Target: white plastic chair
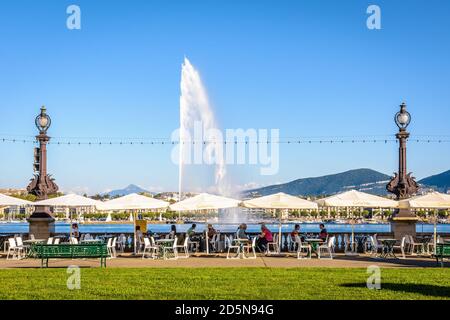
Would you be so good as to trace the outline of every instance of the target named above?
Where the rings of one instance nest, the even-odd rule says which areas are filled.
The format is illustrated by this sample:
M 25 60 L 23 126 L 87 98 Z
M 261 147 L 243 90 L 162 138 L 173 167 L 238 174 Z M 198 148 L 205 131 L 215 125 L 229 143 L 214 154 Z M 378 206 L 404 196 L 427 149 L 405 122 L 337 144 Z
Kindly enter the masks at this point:
M 220 234 L 216 233 L 217 234 L 214 234 L 210 242 L 212 249 L 214 252 L 218 252 L 219 251 L 218 249 L 218 245 L 220 237 Z
M 306 258 L 311 259 L 312 252 L 312 248 L 310 244 L 303 244 L 300 237 L 297 234 L 295 237 L 295 243 L 297 246 L 297 259 L 304 259 Z M 302 256 L 302 253 L 306 250 L 307 257 Z
M 381 252 L 383 250 L 383 246 L 377 243 L 376 236 L 374 235 L 369 237 L 371 244 L 371 249 L 370 253 L 372 256 L 376 256 L 378 253 L 379 250 Z
M 324 253 L 328 253 L 329 257 L 329 259 L 333 259 L 334 248 L 335 242 L 335 236 L 331 236 L 333 237 L 330 237 L 326 243 L 326 244 L 319 245 L 318 248 L 317 252 L 318 254 L 318 258 L 321 259 L 323 258 L 322 254 L 322 250 Z
M 109 257 L 110 259 L 115 258 L 113 250 L 113 244 L 112 246 L 113 238 L 108 238 L 107 245 L 107 249 Z
M 126 236 L 124 234 L 120 234 L 119 238 L 118 239 L 118 245 L 119 251 L 123 253 L 125 251 L 126 243 Z
M 164 260 L 177 260 L 178 258 L 176 245 L 177 243 L 177 238 L 175 235 L 173 245 L 171 246 L 166 246 L 162 247 L 163 249 L 163 256 Z M 168 258 L 167 255 L 171 250 L 173 254 L 173 258 Z
M 278 239 L 278 234 L 274 234 L 273 236 L 273 240 L 272 241 L 267 243 L 267 247 L 266 254 L 269 255 L 275 253 L 273 254 L 277 254 L 279 253 L 278 246 L 279 248 Z M 272 246 L 273 252 L 271 249 Z
M 74 237 L 70 237 L 69 242 L 69 243 L 73 245 L 77 245 L 78 243 L 78 239 Z M 52 240 L 53 242 L 53 237 Z
M 11 260 L 10 257 L 11 252 L 12 254 L 12 259 L 19 259 L 21 258 L 21 254 L 23 250 L 23 248 L 18 247 L 14 238 L 9 238 L 8 240 L 9 246 L 7 256 L 7 260 Z
M 366 253 L 370 253 L 371 251 L 370 249 L 372 244 L 371 240 L 371 236 L 366 236 L 364 240 L 364 245 L 363 243 L 364 250 L 363 248 L 365 254 Z
M 17 237 L 15 238 L 16 242 L 16 246 L 25 250 L 25 248 L 23 242 L 22 237 Z
M 152 244 L 152 240 L 146 237 L 144 239 L 144 246 L 142 256 L 143 259 L 146 258 L 146 254 L 150 252 L 151 258 L 155 259 L 157 253 L 159 248 L 156 245 Z
M 256 241 L 257 237 L 255 236 L 249 244 L 243 246 L 244 251 L 246 251 L 248 255 L 249 253 L 250 255 L 250 251 L 252 251 L 252 256 L 246 258 L 252 259 L 256 259 L 257 258 L 256 253 Z
M 434 249 L 435 251 L 434 244 L 434 239 L 431 239 L 427 244 L 427 250 L 428 254 L 434 254 Z M 441 243 L 441 239 L 440 235 L 437 235 L 436 242 L 437 243 Z
M 420 254 L 424 252 L 424 244 L 419 242 L 415 242 L 414 238 L 410 235 L 409 234 L 410 244 L 410 254 L 412 255 L 416 255 Z M 415 250 L 417 248 L 420 250 Z
M 53 244 L 54 237 L 53 239 L 53 237 L 49 237 L 47 241 L 47 245 L 49 245 Z
M 55 245 L 59 245 L 60 243 L 60 238 L 55 238 L 54 241 L 53 245 L 54 244 Z
M 185 235 L 188 239 L 188 246 L 190 250 L 191 251 L 195 251 L 196 253 L 199 249 L 200 244 L 199 241 L 191 241 L 191 240 L 188 234 L 186 233 Z
M 394 251 L 395 249 L 399 249 L 401 251 L 402 255 L 402 259 L 404 259 L 406 258 L 405 254 L 406 250 L 406 236 L 404 236 L 403 238 L 402 236 L 401 244 L 399 245 L 394 245 L 393 247 Z
M 411 241 L 408 234 L 407 236 L 406 234 L 405 239 L 405 248 L 406 252 L 408 252 L 409 253 L 411 249 Z
M 117 253 L 116 249 L 117 243 L 117 237 L 114 237 L 112 241 L 111 248 L 112 253 L 114 258 L 117 258 Z
M 150 237 L 151 245 L 154 249 L 155 250 L 154 257 L 155 258 L 156 258 L 156 254 L 158 253 L 160 248 L 159 247 L 156 243 L 156 242 L 154 238 L 155 237 Z
M 347 253 L 353 253 L 357 251 L 356 248 L 356 242 L 352 241 L 352 237 L 347 234 L 344 234 L 344 239 L 343 237 L 344 245 L 344 252 Z
M 229 237 L 225 236 L 225 240 L 227 248 L 228 248 L 227 255 L 226 259 L 239 259 L 240 252 L 241 248 L 240 245 L 233 245 Z M 236 249 L 236 256 L 234 257 L 230 257 L 230 252 L 235 249 Z
M 187 237 L 184 239 L 184 243 L 181 245 L 176 244 L 175 246 L 176 250 L 177 257 L 180 258 L 189 258 L 188 241 L 189 239 Z M 180 256 L 178 255 L 179 253 L 179 249 L 181 249 L 182 250 L 184 255 Z
M 295 240 L 295 236 L 294 235 L 294 239 L 290 234 L 287 238 L 289 242 L 288 243 L 288 252 L 297 252 L 297 248 L 296 246 L 297 244 Z

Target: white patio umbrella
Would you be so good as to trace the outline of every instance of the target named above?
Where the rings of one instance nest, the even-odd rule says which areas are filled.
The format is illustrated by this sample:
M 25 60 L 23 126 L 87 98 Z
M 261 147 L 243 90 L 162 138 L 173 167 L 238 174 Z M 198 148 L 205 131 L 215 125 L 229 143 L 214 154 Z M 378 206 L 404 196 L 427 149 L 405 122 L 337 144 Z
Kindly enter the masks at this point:
M 174 211 L 190 211 L 211 210 L 215 210 L 238 207 L 241 201 L 230 198 L 214 195 L 206 193 L 202 193 L 198 195 L 181 201 L 174 204 L 170 206 L 170 209 Z M 207 254 L 209 254 L 209 245 L 210 244 L 206 243 Z M 206 242 L 208 238 L 207 231 L 206 231 Z
M 437 221 L 436 211 L 440 209 L 450 209 L 450 195 L 437 192 L 432 192 L 427 194 L 413 197 L 409 199 L 399 201 L 399 208 L 426 209 L 434 209 L 434 247 L 436 251 L 437 233 Z
M 35 206 L 40 205 L 40 206 L 59 207 L 73 208 L 88 207 L 94 207 L 99 210 L 101 210 L 102 202 L 97 200 L 82 196 L 74 194 L 69 194 L 62 196 L 53 198 L 35 202 L 34 204 Z M 72 236 L 72 218 L 70 214 L 70 236 Z
M 450 208 L 450 194 L 444 194 L 437 192 L 432 192 L 427 194 L 413 197 L 409 199 L 399 201 L 399 208 L 419 208 L 440 209 L 446 209 Z
M 102 203 L 101 209 L 106 211 L 115 210 L 134 210 L 157 209 L 163 209 L 168 207 L 170 203 L 163 201 L 134 193 Z
M 355 190 L 351 190 L 342 193 L 325 198 L 316 201 L 320 206 L 327 207 L 358 207 L 381 208 L 398 208 L 398 202 L 393 200 L 370 194 L 362 192 Z
M 18 206 L 33 205 L 33 203 L 29 201 L 9 196 L 2 194 L 0 194 L 0 209 L 3 207 Z
M 102 202 L 97 200 L 74 194 L 66 195 L 49 199 L 35 202 L 34 205 L 46 206 L 59 207 L 96 207 L 98 210 L 102 206 Z
M 310 201 L 294 196 L 283 193 L 278 193 L 270 195 L 252 199 L 243 202 L 243 206 L 247 208 L 274 209 L 310 209 L 317 210 L 318 208 L 317 203 Z M 279 243 L 278 248 L 280 251 L 281 245 L 281 239 L 282 217 L 280 212 L 279 223 Z
M 342 193 L 325 198 L 315 201 L 322 207 L 358 207 L 381 208 L 398 208 L 398 202 L 393 200 L 370 194 L 362 192 L 355 190 L 351 190 Z M 352 229 L 352 244 L 354 243 L 354 223 L 351 223 Z M 352 245 L 352 251 L 352 253 L 354 249 Z
M 136 210 L 164 209 L 168 207 L 170 203 L 163 201 L 134 193 L 125 196 L 108 201 L 102 204 L 101 210 L 111 211 L 112 210 L 120 210 L 131 211 L 135 216 L 129 216 L 133 218 L 134 228 L 134 252 L 136 255 Z
M 33 205 L 33 202 L 28 201 L 13 197 L 2 194 L 0 194 L 0 207 L 18 206 Z
M 230 208 L 238 207 L 241 201 L 230 198 L 214 195 L 206 193 L 202 193 L 198 195 L 181 201 L 174 204 L 170 206 L 170 209 L 174 211 L 187 211 L 210 210 L 214 210 Z

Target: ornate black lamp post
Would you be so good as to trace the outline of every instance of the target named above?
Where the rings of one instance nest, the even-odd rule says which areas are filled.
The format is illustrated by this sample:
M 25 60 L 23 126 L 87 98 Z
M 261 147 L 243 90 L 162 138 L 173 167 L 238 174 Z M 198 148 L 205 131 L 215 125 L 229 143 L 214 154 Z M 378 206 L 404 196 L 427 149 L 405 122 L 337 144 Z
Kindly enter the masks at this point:
M 396 195 L 396 200 L 401 200 L 406 199 L 413 195 L 418 191 L 419 187 L 414 177 L 411 176 L 411 173 L 407 173 L 407 167 L 406 144 L 410 134 L 406 130 L 411 120 L 411 116 L 406 109 L 406 104 L 402 103 L 400 106 L 400 111 L 396 114 L 394 119 L 400 131 L 395 135 L 399 142 L 399 164 L 398 173 L 394 173 L 394 176 L 386 186 L 386 190 Z M 407 208 L 402 208 L 395 211 L 393 218 L 393 231 L 397 239 L 401 239 L 405 234 L 414 235 L 416 231 L 415 228 L 415 224 L 418 218 Z
M 58 191 L 58 187 L 51 176 L 47 172 L 47 144 L 51 138 L 46 134 L 51 124 L 51 119 L 46 112 L 46 108 L 43 106 L 40 113 L 36 118 L 35 123 L 40 133 L 36 137 L 39 147 L 35 148 L 34 157 L 34 176 L 27 188 L 28 192 L 36 196 L 38 200 L 44 200 L 48 198 L 48 195 L 54 194 Z M 44 206 L 36 206 L 35 211 L 28 220 L 30 224 L 30 234 L 34 234 L 36 238 L 48 238 L 54 231 L 54 219 L 51 215 L 50 210 Z
M 411 120 L 411 117 L 408 111 L 406 111 L 406 104 L 403 102 L 400 106 L 400 110 L 395 116 L 395 122 L 399 128 L 399 132 L 395 135 L 399 142 L 399 165 L 398 174 L 394 172 L 394 176 L 386 187 L 388 191 L 396 195 L 397 200 L 407 199 L 418 191 L 418 185 L 410 173 L 407 173 L 406 150 L 406 143 L 410 134 L 406 130 Z

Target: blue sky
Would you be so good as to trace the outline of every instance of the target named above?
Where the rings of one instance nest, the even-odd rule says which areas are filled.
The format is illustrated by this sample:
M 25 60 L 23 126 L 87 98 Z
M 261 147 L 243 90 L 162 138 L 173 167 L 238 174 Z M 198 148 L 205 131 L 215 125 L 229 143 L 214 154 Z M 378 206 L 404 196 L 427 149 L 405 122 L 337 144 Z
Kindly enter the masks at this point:
M 450 114 L 450 53 L 448 16 L 450 5 L 449 1 L 234 1 L 230 0 L 204 1 L 29 1 L 17 0 L 0 2 L 0 136 L 33 136 L 36 132 L 33 122 L 40 106 L 45 103 L 53 120 L 49 135 L 56 137 L 96 137 L 167 138 L 179 124 L 180 71 L 184 56 L 188 57 L 202 75 L 221 128 L 279 128 L 281 137 L 340 136 L 387 136 L 395 133 L 394 114 L 403 100 L 414 118 L 409 128 L 413 135 L 450 136 L 448 121 Z M 170 160 L 171 146 L 49 146 L 49 169 L 63 190 L 95 193 L 134 183 L 156 191 L 178 189 L 178 168 Z M 228 171 L 235 185 L 263 185 L 364 167 L 390 174 L 397 168 L 396 143 L 367 143 L 363 144 L 322 144 L 282 145 L 280 149 L 280 170 L 276 176 L 260 176 L 258 166 L 231 166 Z M 25 187 L 32 174 L 32 144 L 0 143 L 0 187 Z M 409 169 L 419 178 L 450 169 L 450 143 L 409 143 Z M 67 30 L 66 25 L 66 7 L 72 4 L 80 5 L 82 15 L 81 30 Z M 381 30 L 368 30 L 366 9 L 372 3 L 381 7 Z

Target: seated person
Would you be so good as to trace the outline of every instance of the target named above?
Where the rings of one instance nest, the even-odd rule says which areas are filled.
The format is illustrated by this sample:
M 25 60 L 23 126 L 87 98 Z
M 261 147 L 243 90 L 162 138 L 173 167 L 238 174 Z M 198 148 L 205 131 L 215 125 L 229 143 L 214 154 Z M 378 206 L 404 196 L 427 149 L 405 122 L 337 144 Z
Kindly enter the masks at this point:
M 272 234 L 268 228 L 263 224 L 262 223 L 261 230 L 261 234 L 259 235 L 257 239 L 256 244 L 257 247 L 260 252 L 265 252 L 267 249 L 267 243 L 271 242 L 273 241 L 273 237 Z
M 218 234 L 218 233 L 214 228 L 212 225 L 213 224 L 208 224 L 207 227 L 207 231 L 206 231 L 208 243 L 209 245 L 209 250 L 212 251 L 213 251 L 213 246 L 211 243 L 211 242 L 216 234 Z M 205 247 L 203 244 L 203 242 L 201 242 L 200 245 L 200 249 L 201 251 L 205 249 Z
M 292 250 L 294 250 L 296 249 L 296 245 L 295 240 L 296 242 L 296 237 L 300 235 L 300 226 L 299 224 L 295 224 L 294 229 L 290 234 L 291 238 L 291 244 Z
M 171 230 L 168 235 L 169 237 L 169 239 L 174 239 L 177 234 L 176 226 L 175 225 L 171 225 Z
M 143 239 L 144 237 L 142 232 L 140 226 L 136 226 L 135 232 L 136 234 L 136 240 L 137 252 L 140 252 L 142 244 L 144 243 Z
M 207 230 L 207 235 L 209 240 L 213 240 L 212 239 L 217 232 L 210 223 L 209 225 L 208 223 Z
M 195 232 L 196 227 L 196 224 L 192 224 L 192 226 L 187 230 L 186 234 L 189 238 L 191 242 L 198 242 L 200 245 L 201 247 L 201 238 L 198 236 L 196 236 L 196 230 Z
M 78 225 L 77 223 L 74 223 L 72 224 L 71 237 L 78 239 L 80 238 L 80 235 Z
M 150 230 L 147 230 L 146 236 L 149 238 L 151 237 L 156 238 L 160 238 L 160 235 Z
M 241 224 L 239 227 L 237 232 L 236 235 L 238 239 L 248 239 L 248 236 L 246 232 L 247 226 L 246 224 Z
M 298 236 L 299 236 L 300 229 L 300 225 L 299 224 L 295 224 L 294 229 L 290 234 L 291 236 L 292 241 L 295 241 L 295 237 Z
M 319 234 L 319 239 L 324 240 L 322 241 L 326 241 L 327 237 L 328 237 L 328 233 L 326 228 L 325 228 L 324 224 L 320 224 L 320 226 L 319 226 L 321 230 Z
M 193 237 L 195 234 L 195 228 L 198 226 L 194 223 L 186 232 L 186 233 L 189 237 Z

